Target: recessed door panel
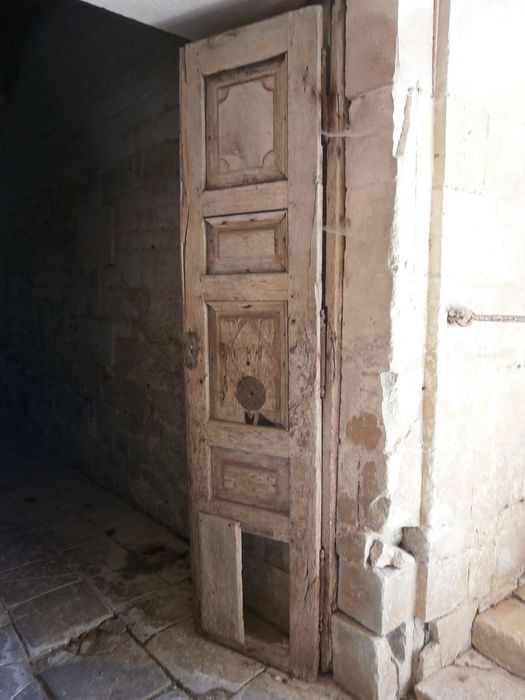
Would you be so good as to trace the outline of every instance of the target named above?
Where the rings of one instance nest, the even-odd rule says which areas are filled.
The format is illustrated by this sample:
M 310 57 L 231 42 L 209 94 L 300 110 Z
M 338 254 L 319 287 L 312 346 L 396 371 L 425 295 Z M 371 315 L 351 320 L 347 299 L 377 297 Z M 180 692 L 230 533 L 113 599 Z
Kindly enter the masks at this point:
M 286 177 L 286 109 L 287 67 L 286 56 L 280 56 L 270 60 L 206 76 L 206 125 L 207 187 L 217 188 L 282 179 Z
M 211 455 L 212 485 L 213 498 L 283 513 L 289 513 L 289 459 L 212 446 Z
M 210 410 L 211 418 L 247 424 L 281 427 L 287 426 L 287 362 L 286 303 L 258 302 L 245 303 L 227 302 L 210 302 L 208 306 L 209 327 L 210 389 Z
M 282 210 L 251 214 L 245 214 L 208 218 L 206 220 L 207 268 L 208 274 L 221 274 L 267 272 L 279 272 L 287 270 L 287 230 L 286 211 Z

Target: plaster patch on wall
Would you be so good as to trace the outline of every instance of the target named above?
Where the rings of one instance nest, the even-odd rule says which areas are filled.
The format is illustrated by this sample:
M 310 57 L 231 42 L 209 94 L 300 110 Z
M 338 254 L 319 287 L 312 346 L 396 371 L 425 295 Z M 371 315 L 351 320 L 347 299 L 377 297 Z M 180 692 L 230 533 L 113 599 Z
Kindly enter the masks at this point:
M 363 413 L 352 417 L 346 428 L 346 434 L 356 446 L 360 446 L 373 451 L 378 445 L 382 435 L 382 432 L 378 424 L 377 416 L 369 413 Z

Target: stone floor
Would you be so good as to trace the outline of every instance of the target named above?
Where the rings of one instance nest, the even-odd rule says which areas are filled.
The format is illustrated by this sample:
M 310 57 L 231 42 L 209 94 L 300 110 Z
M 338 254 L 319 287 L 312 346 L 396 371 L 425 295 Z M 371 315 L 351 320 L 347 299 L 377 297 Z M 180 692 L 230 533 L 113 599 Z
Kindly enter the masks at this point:
M 525 681 L 518 677 L 508 672 L 476 651 L 472 649 L 457 659 L 453 665 L 443 669 L 432 675 L 416 687 L 416 700 L 525 700 Z
M 520 588 L 512 596 L 477 616 L 473 626 L 472 642 L 475 647 L 455 661 L 453 665 L 432 675 L 417 686 L 415 692 L 418 700 L 525 700 L 525 588 Z
M 202 698 L 220 700 L 342 700 L 347 697 L 329 678 L 309 686 L 199 637 L 193 630 L 188 544 L 122 500 L 98 486 L 48 452 L 5 427 L 0 427 L 0 700 L 40 700 L 47 697 L 65 700 L 118 700 Z

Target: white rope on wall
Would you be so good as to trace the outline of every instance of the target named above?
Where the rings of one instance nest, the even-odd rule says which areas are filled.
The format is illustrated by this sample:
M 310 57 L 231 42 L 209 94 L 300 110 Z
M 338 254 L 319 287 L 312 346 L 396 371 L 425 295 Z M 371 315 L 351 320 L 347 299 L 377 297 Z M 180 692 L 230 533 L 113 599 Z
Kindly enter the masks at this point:
M 494 322 L 503 323 L 507 322 L 514 323 L 525 323 L 525 315 L 508 315 L 486 314 L 477 314 L 470 309 L 462 308 L 449 308 L 447 315 L 447 320 L 450 325 L 455 324 L 464 327 L 471 325 L 474 321 L 487 322 Z

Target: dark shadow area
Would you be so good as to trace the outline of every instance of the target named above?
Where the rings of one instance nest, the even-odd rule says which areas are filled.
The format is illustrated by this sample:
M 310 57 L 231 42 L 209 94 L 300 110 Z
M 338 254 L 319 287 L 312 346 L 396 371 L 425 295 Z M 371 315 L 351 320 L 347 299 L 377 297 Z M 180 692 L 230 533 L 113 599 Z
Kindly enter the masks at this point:
M 180 532 L 187 534 L 187 508 L 180 269 L 179 256 L 178 73 L 179 38 L 74 0 L 6 2 L 1 8 L 0 151 L 0 417 L 141 508 Z

